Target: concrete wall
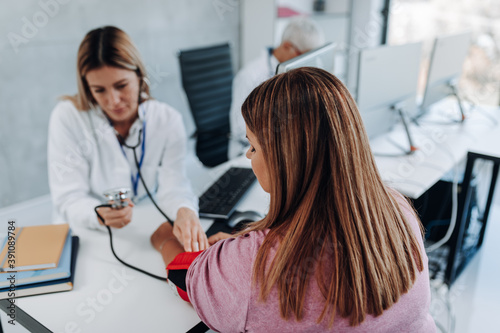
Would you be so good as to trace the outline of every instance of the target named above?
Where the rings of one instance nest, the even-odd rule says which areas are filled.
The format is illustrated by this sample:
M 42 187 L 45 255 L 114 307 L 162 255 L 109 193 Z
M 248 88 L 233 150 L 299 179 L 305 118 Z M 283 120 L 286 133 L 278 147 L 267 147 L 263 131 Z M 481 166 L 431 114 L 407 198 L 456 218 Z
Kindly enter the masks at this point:
M 275 20 L 277 12 L 275 0 L 241 0 L 241 16 L 242 20 L 241 31 L 241 63 L 244 65 L 258 57 L 265 48 L 273 45 L 273 41 L 275 25 Z
M 234 69 L 239 68 L 239 2 L 234 0 L 145 0 L 141 1 L 125 0 L 98 1 L 94 0 L 21 0 L 17 1 L 3 1 L 0 5 L 0 207 L 7 206 L 48 193 L 46 152 L 48 120 L 51 112 L 60 95 L 76 93 L 76 52 L 82 38 L 90 30 L 101 25 L 115 25 L 126 31 L 132 38 L 141 53 L 149 73 L 154 97 L 175 107 L 183 114 L 188 133 L 195 129 L 181 85 L 176 54 L 178 50 L 211 45 L 227 41 L 232 42 Z

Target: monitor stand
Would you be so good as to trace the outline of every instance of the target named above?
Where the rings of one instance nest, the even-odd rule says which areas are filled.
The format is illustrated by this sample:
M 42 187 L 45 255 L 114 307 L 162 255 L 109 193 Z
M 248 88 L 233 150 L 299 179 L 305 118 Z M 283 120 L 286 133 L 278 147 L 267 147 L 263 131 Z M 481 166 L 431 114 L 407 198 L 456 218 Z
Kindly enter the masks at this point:
M 464 108 L 463 106 L 463 102 L 458 93 L 457 83 L 455 80 L 448 83 L 448 85 L 452 91 L 452 95 L 453 95 L 456 97 L 459 107 L 461 114 L 461 121 L 459 122 L 464 122 L 466 117 L 465 116 Z
M 404 107 L 400 104 L 396 104 L 392 106 L 391 105 L 391 109 L 396 110 L 398 113 L 401 119 L 406 135 L 408 139 L 409 145 L 410 146 L 409 151 L 406 152 L 407 155 L 413 154 L 414 152 L 418 150 L 418 148 L 414 145 L 412 136 L 409 129 L 408 122 L 404 113 L 403 109 Z

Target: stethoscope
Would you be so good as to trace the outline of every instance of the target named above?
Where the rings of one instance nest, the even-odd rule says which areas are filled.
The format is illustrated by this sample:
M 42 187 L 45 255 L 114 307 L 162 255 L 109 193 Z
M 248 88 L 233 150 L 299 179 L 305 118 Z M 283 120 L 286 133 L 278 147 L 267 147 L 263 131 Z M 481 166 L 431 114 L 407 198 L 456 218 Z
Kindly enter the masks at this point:
M 146 125 L 145 112 L 144 109 L 142 113 L 143 117 L 142 127 L 139 131 L 137 142 L 136 144 L 132 146 L 127 144 L 122 136 L 116 131 L 115 132 L 118 141 L 123 155 L 127 160 L 127 156 L 125 152 L 124 147 L 133 150 L 135 162 L 136 162 L 137 172 L 135 176 L 132 173 L 131 176 L 132 188 L 134 193 L 134 197 L 137 197 L 139 180 L 141 179 L 141 174 L 140 170 L 144 161 L 146 140 Z M 141 155 L 140 159 L 137 159 L 136 149 L 141 145 Z M 112 125 L 111 119 L 109 119 L 111 127 Z
M 137 143 L 133 146 L 126 144 L 125 139 L 115 130 L 116 137 L 120 145 L 123 155 L 127 158 L 123 147 L 128 148 L 133 150 L 134 159 L 137 169 L 137 174 L 135 177 L 131 173 L 131 178 L 135 197 L 137 197 L 137 189 L 139 180 L 141 181 L 146 192 L 152 202 L 158 210 L 172 226 L 174 222 L 163 212 L 154 199 L 145 182 L 144 177 L 142 177 L 140 170 L 144 159 L 145 151 L 146 125 L 145 112 L 144 108 L 142 114 L 143 118 L 142 127 L 139 131 L 138 136 Z M 158 276 L 136 267 L 125 262 L 121 259 L 118 256 L 115 252 L 113 245 L 111 228 L 106 225 L 109 234 L 111 251 L 117 260 L 128 267 L 165 282 L 165 277 Z M 100 220 L 105 223 L 104 218 L 98 213 L 97 209 L 101 207 L 106 207 L 117 208 L 109 203 L 94 206 L 94 211 Z M 137 157 L 136 149 L 141 145 L 142 151 L 140 161 Z M 127 195 L 124 193 L 120 193 L 119 200 L 123 201 Z M 109 124 L 113 127 L 112 121 L 108 118 Z M 124 207 L 122 204 L 118 208 Z M 139 113 L 141 110 L 139 105 L 139 107 Z
M 143 106 L 142 111 L 141 109 L 142 103 L 139 107 L 139 112 L 143 111 L 142 112 L 142 127 L 139 131 L 139 135 L 137 137 L 137 142 L 135 145 L 131 146 L 126 143 L 124 138 L 115 130 L 116 138 L 117 138 L 124 157 L 127 159 L 127 154 L 125 154 L 125 150 L 123 147 L 133 150 L 134 156 L 135 165 L 137 168 L 137 173 L 135 178 L 133 174 L 130 175 L 130 179 L 132 182 L 134 194 L 134 199 L 139 200 L 143 198 L 137 198 L 137 188 L 140 180 L 148 197 L 152 200 L 151 201 L 161 214 L 166 218 L 168 222 L 173 225 L 174 223 L 157 204 L 156 201 L 146 185 L 146 182 L 144 178 L 141 173 L 141 167 L 144 160 L 144 155 L 146 151 L 146 111 Z M 141 146 L 142 150 L 140 159 L 137 158 L 137 153 L 136 149 Z M 113 126 L 112 122 L 110 120 L 110 125 Z
M 126 144 L 125 139 L 120 134 L 115 131 L 116 136 L 120 145 L 122 152 L 126 159 L 127 159 L 125 151 L 123 147 L 133 150 L 134 159 L 137 169 L 137 173 L 136 178 L 131 174 L 132 185 L 133 185 L 134 196 L 137 197 L 137 190 L 139 179 L 141 181 L 147 194 L 156 208 L 166 219 L 173 227 L 173 222 L 159 206 L 154 199 L 145 182 L 144 177 L 141 176 L 140 170 L 144 159 L 145 151 L 146 126 L 145 113 L 143 108 L 143 117 L 142 128 L 139 130 L 137 143 L 133 146 Z M 134 266 L 127 263 L 118 257 L 118 256 L 115 252 L 113 245 L 111 228 L 106 225 L 109 234 L 111 251 L 117 260 L 126 266 L 154 278 L 163 281 L 167 278 L 156 275 Z M 204 332 L 208 330 L 208 327 L 202 322 L 199 323 L 189 331 L 195 332 L 199 331 Z M 94 210 L 99 219 L 104 223 L 106 222 L 97 210 L 100 207 L 112 207 L 111 203 L 95 206 Z M 136 150 L 141 144 L 142 151 L 140 160 L 138 160 Z M 112 121 L 108 118 L 108 119 L 112 127 Z M 140 105 L 139 106 L 139 112 L 140 110 Z

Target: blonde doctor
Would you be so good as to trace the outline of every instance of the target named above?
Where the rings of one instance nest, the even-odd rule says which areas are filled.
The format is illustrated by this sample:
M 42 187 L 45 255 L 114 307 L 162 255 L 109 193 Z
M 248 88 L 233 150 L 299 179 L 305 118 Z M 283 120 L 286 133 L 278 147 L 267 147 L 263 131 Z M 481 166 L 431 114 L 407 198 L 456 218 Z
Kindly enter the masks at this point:
M 132 221 L 133 203 L 148 197 L 142 182 L 144 181 L 151 192 L 156 194 L 156 200 L 161 208 L 174 222 L 174 233 L 186 251 L 205 250 L 209 245 L 198 218 L 198 199 L 193 193 L 185 173 L 186 136 L 181 116 L 175 109 L 150 97 L 145 68 L 136 49 L 128 35 L 117 27 L 107 26 L 90 31 L 80 44 L 77 58 L 77 73 L 78 95 L 65 97 L 56 106 L 51 115 L 49 127 L 48 152 L 49 185 L 57 219 L 89 228 L 104 228 L 93 210 L 104 200 L 103 193 L 110 189 L 124 187 L 131 188 L 132 202 L 123 209 L 99 208 L 99 213 L 109 227 L 120 228 L 127 226 Z

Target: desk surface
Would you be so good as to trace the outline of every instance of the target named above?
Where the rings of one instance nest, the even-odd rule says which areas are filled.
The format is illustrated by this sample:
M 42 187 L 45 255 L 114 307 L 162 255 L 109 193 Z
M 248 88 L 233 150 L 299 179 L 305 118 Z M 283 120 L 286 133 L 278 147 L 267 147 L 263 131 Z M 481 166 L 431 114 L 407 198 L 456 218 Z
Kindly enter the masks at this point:
M 74 290 L 70 292 L 36 296 L 16 300 L 20 307 L 54 332 L 108 332 L 112 331 L 135 332 L 185 332 L 199 322 L 199 318 L 191 306 L 175 296 L 166 283 L 126 268 L 112 256 L 107 233 L 77 228 L 74 233 L 80 236 L 80 250 L 78 255 Z M 376 161 L 384 180 L 406 195 L 417 198 L 466 156 L 467 151 L 471 149 L 492 153 L 499 155 L 498 140 L 500 133 L 495 122 L 480 113 L 485 112 L 499 120 L 500 115 L 492 108 L 472 113 L 465 123 L 445 126 L 432 124 L 432 118 L 422 119 L 420 127 L 412 126 L 416 143 L 421 149 L 411 156 L 392 158 L 377 156 Z M 114 231 L 115 250 L 125 261 L 158 275 L 166 276 L 161 257 L 150 245 L 149 237 L 164 219 L 147 200 L 134 208 L 133 222 L 126 228 Z M 242 158 L 212 169 L 206 169 L 193 159 L 188 162 L 188 171 L 196 193 L 200 194 L 230 166 L 249 166 L 249 160 Z M 405 145 L 406 139 L 401 129 L 397 128 L 392 132 L 371 142 L 374 153 L 400 153 L 395 144 Z M 255 210 L 265 213 L 268 207 L 269 197 L 256 182 L 237 209 L 242 210 Z M 201 220 L 205 230 L 211 225 L 211 220 Z M 442 104 L 441 108 L 447 109 L 447 104 Z
M 54 332 L 185 332 L 197 324 L 200 320 L 193 308 L 174 294 L 166 282 L 162 282 L 123 266 L 112 256 L 107 232 L 79 229 L 73 230 L 80 238 L 80 250 L 78 255 L 74 290 L 70 292 L 50 294 L 18 299 L 16 304 L 37 320 Z M 162 258 L 151 246 L 149 239 L 155 228 L 165 220 L 149 201 L 146 200 L 135 207 L 132 223 L 125 228 L 113 231 L 114 249 L 122 259 L 131 264 L 157 275 L 166 276 Z M 240 159 L 210 170 L 191 164 L 189 172 L 196 192 L 200 193 L 224 172 L 230 165 L 251 167 L 247 159 Z M 269 197 L 256 182 L 238 207 L 239 210 L 253 209 L 265 213 L 268 207 Z M 212 221 L 203 219 L 202 223 L 205 230 L 210 226 Z
M 500 129 L 496 128 L 495 130 L 491 131 L 477 140 L 471 147 L 469 150 L 476 153 L 487 155 L 495 157 L 500 158 Z
M 397 146 L 408 147 L 408 141 L 401 125 L 395 128 L 392 132 L 370 141 L 377 165 L 384 180 L 399 191 L 411 198 L 416 199 L 457 165 L 464 161 L 468 151 L 477 150 L 499 154 L 499 147 L 492 139 L 499 136 L 498 123 L 500 116 L 499 108 L 491 107 L 480 107 L 474 108 L 468 107 L 467 119 L 462 123 L 452 123 L 450 119 L 459 119 L 458 105 L 452 97 L 436 104 L 429 113 L 419 120 L 419 127 L 415 124 L 410 124 L 410 131 L 418 149 L 414 154 L 400 157 L 385 157 L 380 154 L 401 154 L 402 150 Z

